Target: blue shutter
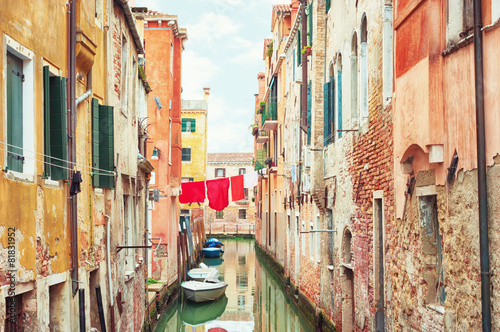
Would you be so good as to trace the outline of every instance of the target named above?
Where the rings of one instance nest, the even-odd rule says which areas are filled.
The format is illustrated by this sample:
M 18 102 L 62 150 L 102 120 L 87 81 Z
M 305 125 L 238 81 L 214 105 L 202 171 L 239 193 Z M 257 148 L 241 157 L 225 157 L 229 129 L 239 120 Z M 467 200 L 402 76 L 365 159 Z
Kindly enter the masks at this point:
M 311 143 L 311 85 L 309 82 L 307 85 L 307 144 L 310 145 Z
M 313 42 L 313 9 L 312 4 L 307 6 L 307 25 L 308 41 L 308 45 L 311 46 L 312 46 Z
M 296 35 L 297 37 L 297 64 L 298 66 L 301 65 L 302 59 L 302 55 L 301 34 L 301 25 L 299 25 L 299 28 Z
M 329 123 L 330 109 L 329 111 L 330 102 L 329 98 L 330 88 L 330 82 L 326 82 L 324 85 L 324 144 L 325 146 L 329 144 L 330 142 Z
M 7 143 L 13 146 L 7 146 L 7 163 L 8 169 L 19 172 L 23 172 L 23 102 L 22 83 L 23 71 L 22 62 L 23 61 L 7 52 L 7 127 Z
M 326 0 L 325 12 L 328 12 L 330 8 L 331 4 L 331 0 Z
M 337 96 L 338 98 L 338 106 L 337 104 L 338 112 L 338 138 L 342 137 L 342 72 L 340 69 L 338 72 L 338 78 L 337 82 L 338 92 Z

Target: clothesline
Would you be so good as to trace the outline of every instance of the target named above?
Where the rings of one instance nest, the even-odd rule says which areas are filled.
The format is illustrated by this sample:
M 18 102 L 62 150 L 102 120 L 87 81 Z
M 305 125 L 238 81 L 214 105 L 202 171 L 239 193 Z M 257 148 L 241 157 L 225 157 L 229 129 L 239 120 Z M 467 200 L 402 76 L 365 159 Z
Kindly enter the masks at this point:
M 259 173 L 255 171 L 253 172 L 227 178 L 221 178 L 212 180 L 189 182 L 185 182 L 181 183 L 181 194 L 178 201 L 182 204 L 193 203 L 203 203 L 207 197 L 208 198 L 210 207 L 217 211 L 221 211 L 229 205 L 229 188 L 231 188 L 231 197 L 232 201 L 238 201 L 245 198 L 244 189 L 257 186 Z

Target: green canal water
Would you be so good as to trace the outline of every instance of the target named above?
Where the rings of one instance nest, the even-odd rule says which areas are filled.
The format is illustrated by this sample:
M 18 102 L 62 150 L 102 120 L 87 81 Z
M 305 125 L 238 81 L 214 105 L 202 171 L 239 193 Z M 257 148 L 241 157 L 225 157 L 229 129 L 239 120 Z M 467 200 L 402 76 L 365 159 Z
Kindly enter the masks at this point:
M 176 331 L 207 332 L 239 332 L 256 331 L 269 332 L 273 331 L 312 332 L 313 328 L 282 289 L 281 285 L 272 270 L 256 254 L 254 241 L 247 239 L 223 239 L 225 250 L 222 259 L 204 259 L 205 264 L 218 268 L 221 279 L 228 283 L 225 296 L 214 302 L 202 303 L 198 304 L 183 300 L 182 293 L 178 298 L 161 317 L 155 330 L 172 332 Z

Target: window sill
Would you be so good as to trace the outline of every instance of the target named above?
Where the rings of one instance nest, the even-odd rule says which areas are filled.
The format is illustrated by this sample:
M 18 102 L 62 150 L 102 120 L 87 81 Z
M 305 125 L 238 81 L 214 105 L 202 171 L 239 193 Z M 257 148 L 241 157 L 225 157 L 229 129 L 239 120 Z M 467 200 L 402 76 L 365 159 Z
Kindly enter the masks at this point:
M 55 188 L 59 188 L 60 181 L 58 180 L 45 179 L 44 182 L 45 185 L 49 187 Z
M 25 173 L 15 172 L 17 171 L 8 170 L 6 174 L 6 178 L 10 180 L 17 181 L 25 182 L 34 183 L 34 175 Z
M 435 304 L 430 304 L 426 305 L 427 308 L 435 311 L 439 313 L 444 315 L 445 311 L 445 310 L 444 306 Z

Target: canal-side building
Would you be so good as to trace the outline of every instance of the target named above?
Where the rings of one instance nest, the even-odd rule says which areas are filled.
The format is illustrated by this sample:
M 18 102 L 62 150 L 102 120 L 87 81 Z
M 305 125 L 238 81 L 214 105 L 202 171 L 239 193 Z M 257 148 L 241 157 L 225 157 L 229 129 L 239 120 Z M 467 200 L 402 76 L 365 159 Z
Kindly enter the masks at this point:
M 255 219 L 254 188 L 244 188 L 244 199 L 236 201 L 230 200 L 228 206 L 221 211 L 216 211 L 207 206 L 207 214 L 205 227 L 207 234 L 212 233 L 243 233 L 249 234 L 254 232 Z M 222 178 L 229 178 L 240 175 L 248 174 L 254 171 L 254 167 L 252 161 L 253 153 L 239 153 L 233 152 L 231 153 L 208 153 L 207 164 L 207 180 Z
M 145 153 L 152 160 L 155 170 L 152 174 L 149 189 L 151 199 L 148 202 L 148 230 L 153 243 L 158 244 L 152 252 L 149 258 L 151 278 L 164 281 L 170 286 L 177 281 L 179 270 L 178 240 L 179 228 L 179 220 L 178 197 L 180 192 L 182 147 L 181 126 L 181 76 L 182 54 L 187 36 L 186 30 L 180 27 L 177 16 L 164 14 L 149 10 L 144 13 L 140 13 L 141 8 L 135 8 L 136 15 L 144 17 L 144 32 L 146 44 L 146 59 L 145 66 L 152 91 L 149 95 L 148 106 L 148 123 Z
M 210 87 L 203 87 L 204 96 L 203 100 L 182 100 L 181 108 L 182 126 L 181 134 L 182 138 L 182 182 L 205 181 L 207 178 L 207 152 L 208 104 L 210 93 Z M 188 216 L 190 223 L 190 227 L 193 234 L 193 245 L 199 253 L 204 243 L 204 228 L 206 217 L 206 211 L 207 207 L 206 203 L 192 203 L 188 204 L 180 204 L 180 213 L 183 218 Z
M 16 324 L 16 330 L 41 331 L 55 330 L 66 331 L 75 330 L 84 323 L 87 328 L 101 329 L 98 311 L 96 285 L 100 290 L 106 326 L 115 330 L 135 330 L 143 328 L 144 314 L 144 295 L 144 279 L 145 249 L 125 248 L 144 244 L 146 189 L 152 166 L 140 153 L 139 134 L 144 128 L 138 120 L 146 114 L 148 85 L 145 75 L 139 75 L 139 57 L 144 53 L 142 36 L 136 26 L 129 5 L 124 1 L 71 2 L 39 1 L 35 3 L 19 2 L 14 6 L 4 6 L 0 28 L 2 35 L 1 56 L 3 60 L 0 101 L 2 114 L 0 127 L 4 156 L 0 161 L 1 215 L 0 238 L 0 312 L 1 330 L 13 330 L 12 321 Z M 79 313 L 79 304 L 85 309 Z
M 478 24 L 483 44 L 473 45 L 473 2 L 445 2 L 419 1 L 411 5 L 403 1 L 396 1 L 394 21 L 394 140 L 395 218 L 386 224 L 388 268 L 387 273 L 387 327 L 395 330 L 409 328 L 449 331 L 460 330 L 479 331 L 487 318 L 486 311 L 491 313 L 491 327 L 482 330 L 500 330 L 499 300 L 495 293 L 498 277 L 493 271 L 498 267 L 498 208 L 500 200 L 498 174 L 500 149 L 498 105 L 498 52 L 500 33 L 498 26 L 500 17 L 499 4 L 495 1 L 482 1 L 482 26 Z M 482 82 L 475 80 L 475 46 L 483 52 Z M 489 245 L 480 246 L 480 215 L 484 211 L 485 232 L 489 237 Z M 485 146 L 477 143 L 477 131 L 483 123 L 484 127 Z M 477 120 L 475 109 L 484 104 L 484 121 Z M 491 307 L 482 308 L 482 300 L 491 301 Z M 481 268 L 481 260 L 489 264 L 489 270 Z M 479 206 L 479 198 L 483 198 L 488 206 Z M 481 96 L 475 88 L 482 86 L 485 90 Z M 490 283 L 482 285 L 490 275 Z M 478 185 L 487 190 L 478 192 Z M 481 155 L 484 168 L 480 170 Z M 489 255 L 484 249 L 489 247 Z

